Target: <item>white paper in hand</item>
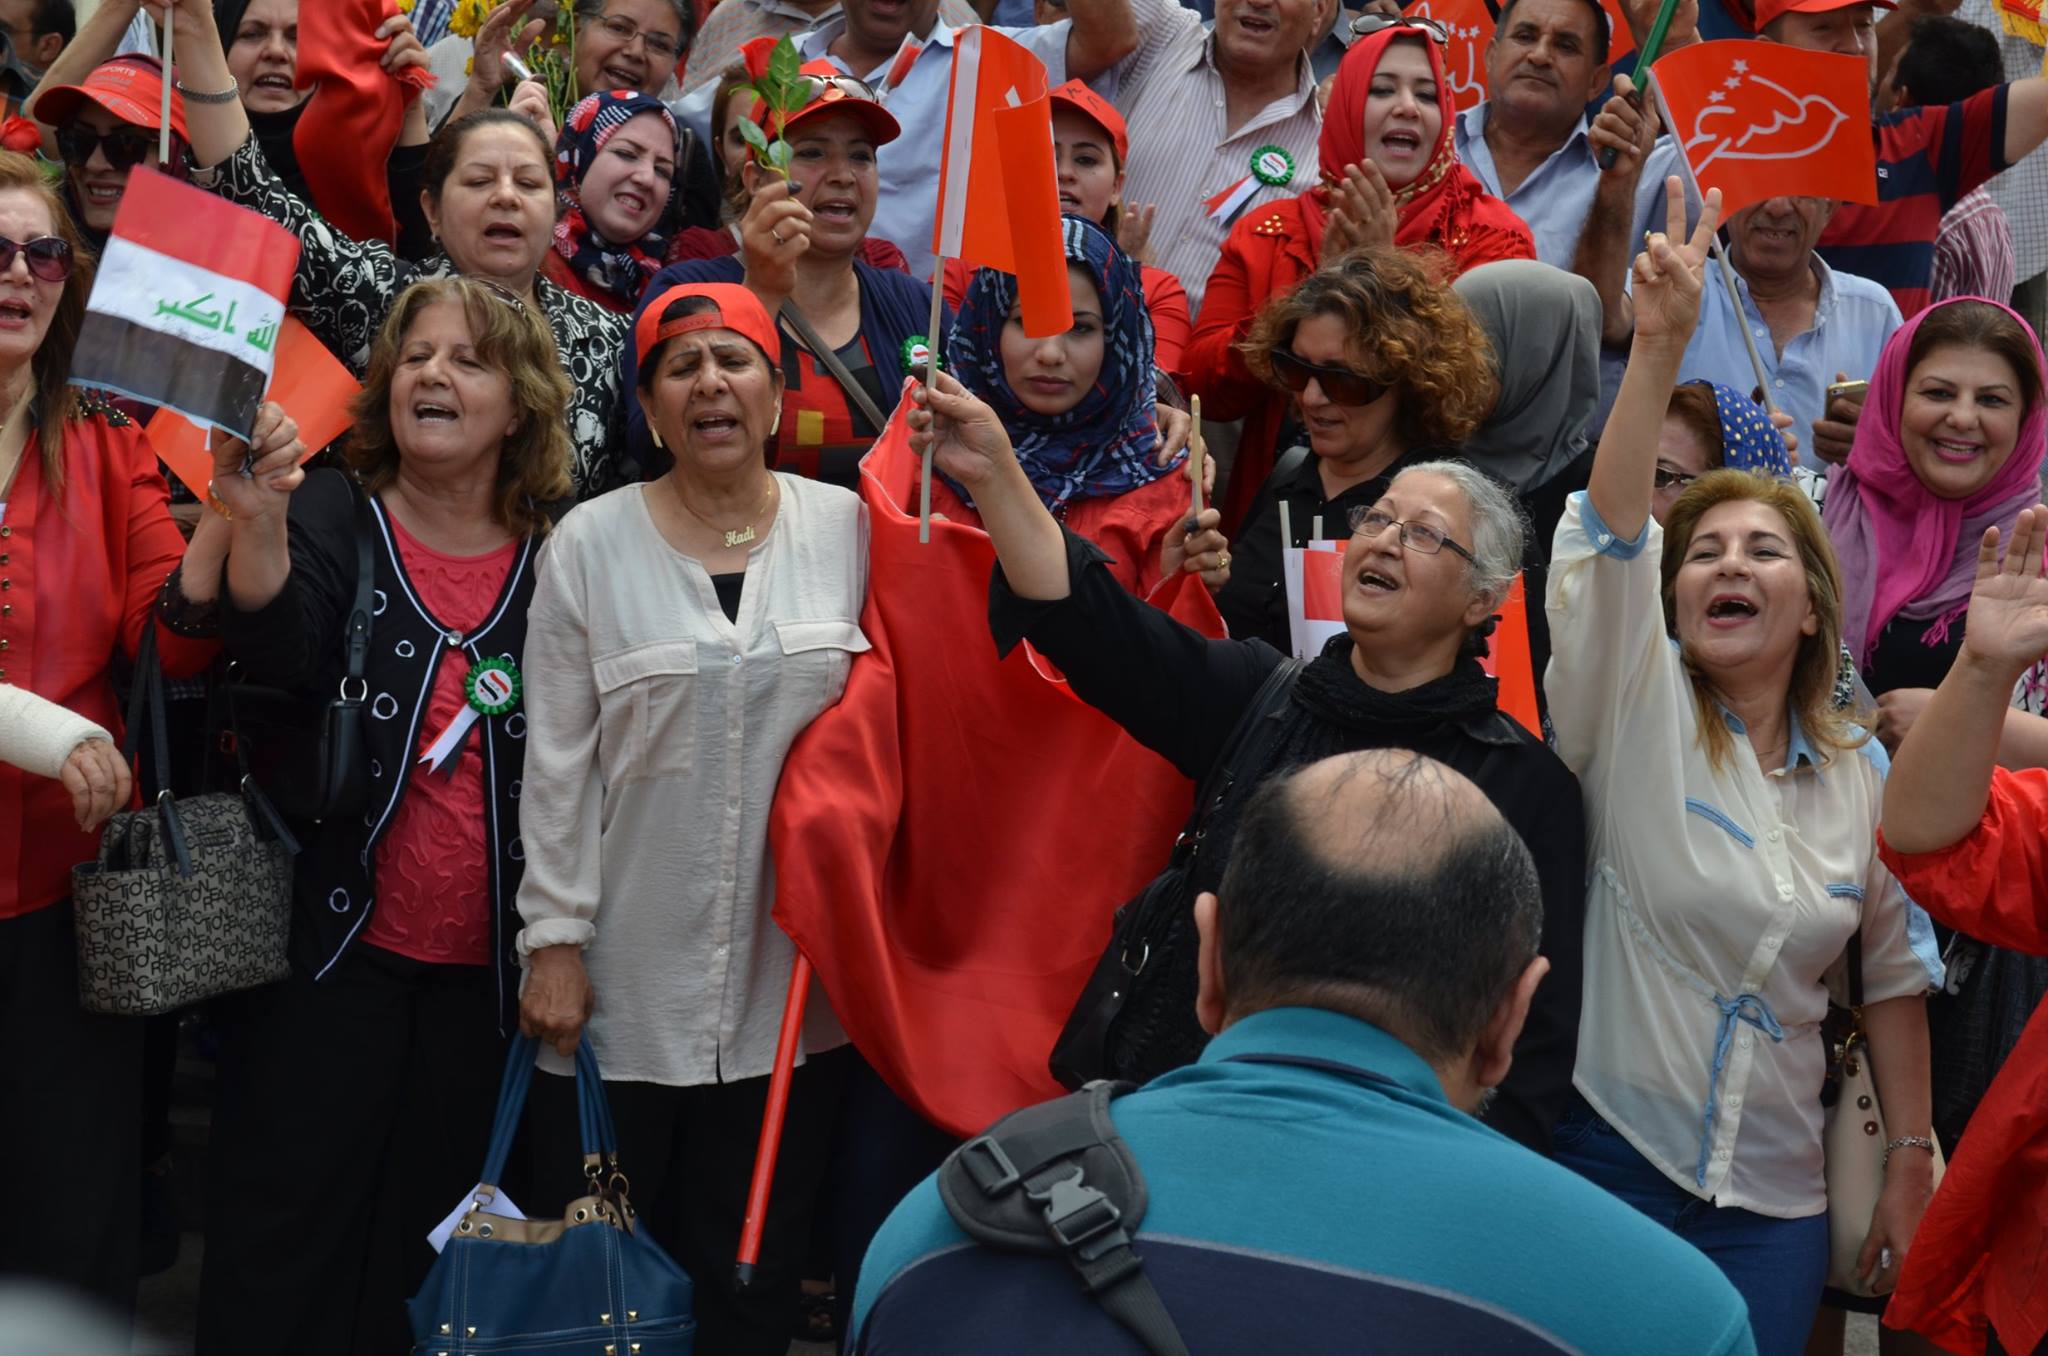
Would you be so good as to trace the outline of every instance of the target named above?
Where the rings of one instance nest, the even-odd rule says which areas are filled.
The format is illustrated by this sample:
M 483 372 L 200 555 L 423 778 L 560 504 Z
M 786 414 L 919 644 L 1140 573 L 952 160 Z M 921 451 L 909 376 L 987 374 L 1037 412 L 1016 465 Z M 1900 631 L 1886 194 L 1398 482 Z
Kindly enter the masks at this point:
M 428 1235 L 429 1244 L 437 1254 L 441 1252 L 465 1214 L 475 1208 L 507 1219 L 522 1220 L 526 1218 L 503 1191 L 479 1185 L 461 1200 L 458 1204 Z

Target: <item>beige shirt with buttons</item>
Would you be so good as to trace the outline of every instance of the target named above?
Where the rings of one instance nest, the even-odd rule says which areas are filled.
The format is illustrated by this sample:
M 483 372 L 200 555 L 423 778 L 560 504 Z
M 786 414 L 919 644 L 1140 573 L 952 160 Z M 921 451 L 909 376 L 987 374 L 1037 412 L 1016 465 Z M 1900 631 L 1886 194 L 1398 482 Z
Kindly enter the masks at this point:
M 859 625 L 868 567 L 866 510 L 849 490 L 778 474 L 781 506 L 773 525 L 749 553 L 737 622 L 727 621 L 704 566 L 670 546 L 649 515 L 642 485 L 621 488 L 571 510 L 543 547 L 523 661 L 529 738 L 519 804 L 527 867 L 518 898 L 521 952 L 561 943 L 582 945 L 597 1007 L 588 1030 L 606 1079 L 688 1086 L 769 1074 L 795 948 L 770 918 L 775 883 L 766 840 L 770 808 L 785 756 L 796 736 L 843 693 L 851 661 L 870 646 Z M 814 1054 L 846 1042 L 821 988 L 809 1000 L 803 1050 Z M 566 1072 L 568 1063 L 547 1052 L 541 1067 Z

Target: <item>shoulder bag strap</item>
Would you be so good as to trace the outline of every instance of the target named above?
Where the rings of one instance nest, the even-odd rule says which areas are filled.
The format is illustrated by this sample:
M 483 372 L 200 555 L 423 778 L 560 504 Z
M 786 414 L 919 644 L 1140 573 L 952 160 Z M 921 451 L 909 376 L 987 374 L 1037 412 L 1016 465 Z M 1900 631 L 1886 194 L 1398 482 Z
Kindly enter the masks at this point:
M 350 479 L 349 484 L 354 506 L 357 565 L 356 586 L 344 635 L 345 677 L 341 692 L 342 701 L 360 703 L 366 695 L 365 670 L 372 629 L 375 569 L 375 524 L 367 495 Z M 350 682 L 355 684 L 356 696 L 349 697 Z
M 1279 723 L 1276 717 L 1283 711 L 1305 661 L 1287 656 L 1269 672 L 1240 717 L 1219 756 L 1200 783 L 1194 809 L 1187 826 L 1176 845 L 1176 853 L 1184 849 L 1190 858 L 1195 854 L 1208 823 L 1238 781 L 1270 747 Z
M 154 802 L 168 862 L 173 863 L 179 876 L 189 878 L 194 872 L 182 821 L 169 785 L 169 750 L 162 669 L 158 649 L 154 611 L 145 617 L 137 654 L 129 714 L 129 726 L 124 735 L 123 754 L 131 758 L 139 743 L 141 726 L 149 725 L 154 777 Z
M 887 418 L 830 346 L 825 344 L 792 299 L 785 299 L 780 309 L 781 316 L 788 320 L 802 342 L 827 369 L 855 405 L 879 433 L 886 426 Z

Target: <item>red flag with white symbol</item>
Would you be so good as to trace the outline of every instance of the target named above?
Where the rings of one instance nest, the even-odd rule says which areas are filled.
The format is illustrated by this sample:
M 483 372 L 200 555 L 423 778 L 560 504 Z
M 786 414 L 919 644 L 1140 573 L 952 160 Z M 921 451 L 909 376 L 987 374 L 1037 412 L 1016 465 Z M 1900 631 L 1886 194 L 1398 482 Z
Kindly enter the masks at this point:
M 1868 65 L 1859 57 L 1815 52 L 1754 40 L 1725 40 L 1687 46 L 1657 60 L 1654 68 L 1684 149 L 1702 190 L 1721 188 L 1723 216 L 1779 195 L 1791 194 L 1866 203 L 1877 202 L 1875 148 L 1868 126 Z
M 1022 45 L 992 29 L 978 25 L 962 30 L 956 39 L 934 230 L 934 254 L 1016 275 L 1026 335 L 1041 338 L 1067 331 L 1073 324 L 1059 210 L 1047 73 L 1043 62 Z

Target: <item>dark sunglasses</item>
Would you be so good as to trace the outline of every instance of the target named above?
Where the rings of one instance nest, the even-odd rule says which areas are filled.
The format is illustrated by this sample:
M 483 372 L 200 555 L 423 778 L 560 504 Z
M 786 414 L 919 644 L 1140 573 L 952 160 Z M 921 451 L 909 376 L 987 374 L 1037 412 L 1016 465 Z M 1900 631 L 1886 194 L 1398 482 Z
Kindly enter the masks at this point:
M 74 265 L 74 253 L 69 243 L 56 236 L 40 236 L 25 242 L 18 242 L 0 235 L 0 274 L 10 272 L 18 254 L 25 258 L 29 271 L 36 277 L 48 282 L 62 282 L 71 275 Z
M 1289 390 L 1298 393 L 1304 390 L 1312 378 L 1320 385 L 1326 397 L 1335 404 L 1352 407 L 1368 405 L 1382 397 L 1390 388 L 1348 368 L 1321 366 L 1309 363 L 1287 349 L 1275 349 L 1269 357 L 1276 375 Z
M 1390 28 L 1407 28 L 1416 30 L 1441 45 L 1448 46 L 1449 30 L 1445 24 L 1432 18 L 1408 16 L 1392 17 L 1368 13 L 1352 21 L 1350 28 L 1354 36 L 1364 37 Z
M 1660 491 L 1675 488 L 1684 489 L 1700 478 L 1696 475 L 1679 471 L 1658 465 L 1654 472 L 1654 488 Z
M 156 132 L 134 127 L 123 127 L 103 133 L 81 123 L 74 123 L 56 131 L 56 140 L 62 158 L 70 167 L 83 169 L 96 149 L 103 150 L 108 163 L 116 170 L 128 170 L 153 155 L 160 139 Z

